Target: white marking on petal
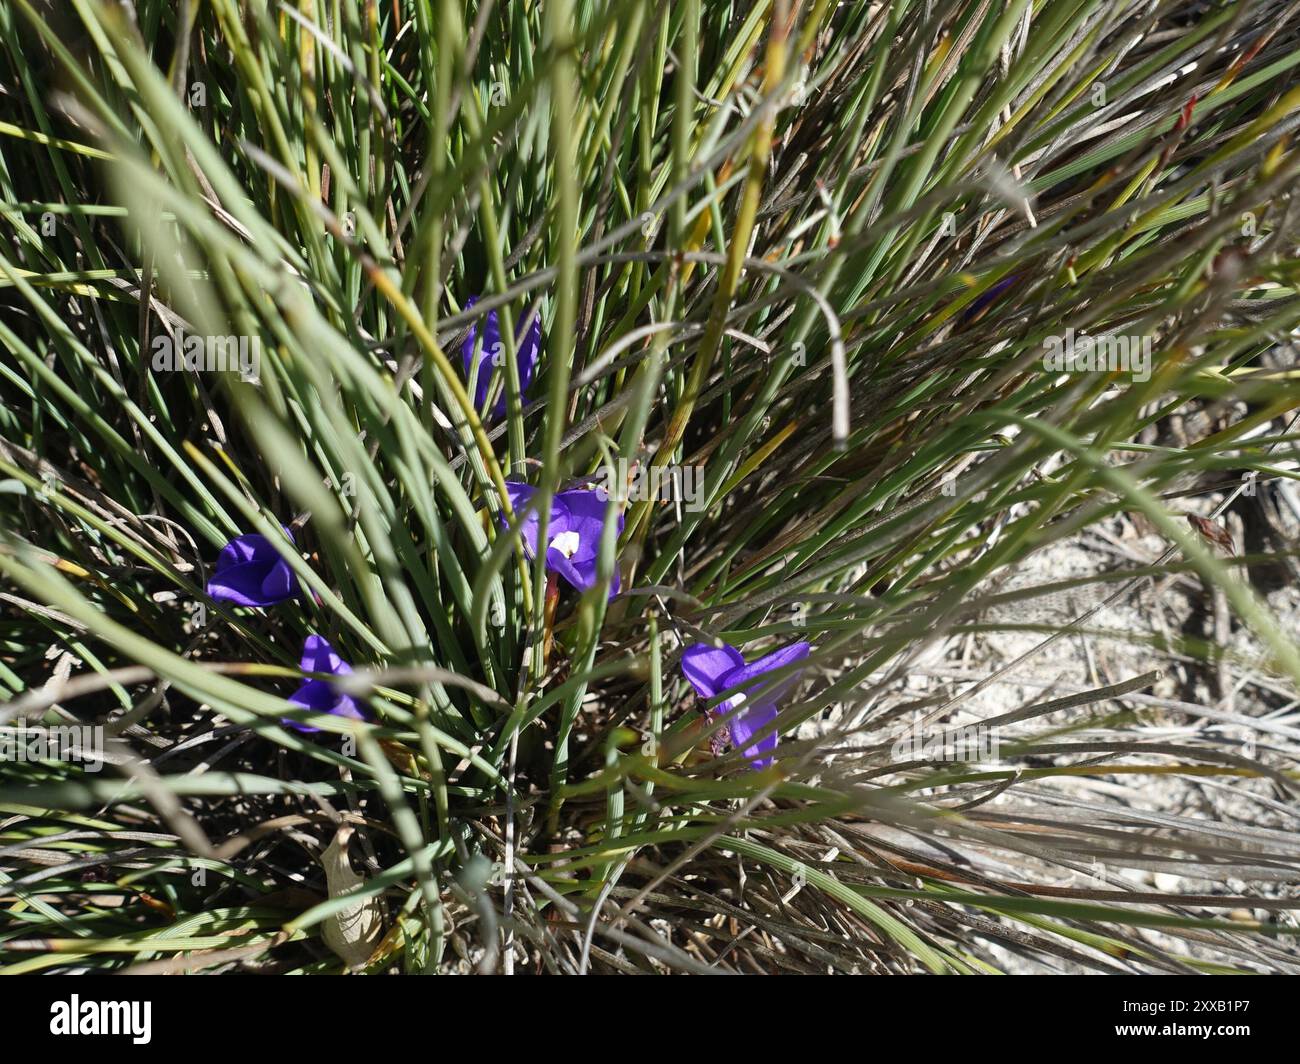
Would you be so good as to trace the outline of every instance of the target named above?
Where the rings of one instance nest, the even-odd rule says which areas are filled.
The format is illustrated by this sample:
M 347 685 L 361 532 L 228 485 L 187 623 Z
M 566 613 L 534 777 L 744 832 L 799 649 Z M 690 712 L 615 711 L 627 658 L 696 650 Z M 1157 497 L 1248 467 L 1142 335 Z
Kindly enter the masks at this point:
M 549 546 L 558 551 L 566 558 L 572 558 L 579 548 L 580 540 L 578 533 L 571 531 L 566 531 L 555 536 L 551 541 Z

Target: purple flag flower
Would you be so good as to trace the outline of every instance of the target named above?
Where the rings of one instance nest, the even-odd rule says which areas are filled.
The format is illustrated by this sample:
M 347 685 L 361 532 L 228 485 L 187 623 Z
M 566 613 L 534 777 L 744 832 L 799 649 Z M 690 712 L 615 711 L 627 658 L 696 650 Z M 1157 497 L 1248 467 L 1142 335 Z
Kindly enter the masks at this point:
M 811 648 L 809 643 L 801 641 L 771 653 L 748 665 L 738 650 L 725 643 L 721 648 L 697 643 L 685 649 L 681 661 L 682 672 L 702 699 L 711 699 L 727 691 L 736 691 L 713 711 L 722 714 L 729 729 L 732 747 L 741 748 L 754 769 L 765 769 L 773 763 L 772 753 L 778 742 L 777 732 L 769 727 L 778 715 L 777 704 L 798 681 L 802 670 L 796 670 L 772 682 L 756 683 L 758 677 L 807 658 Z M 755 741 L 753 737 L 764 731 L 768 732 Z
M 476 409 L 482 410 L 492 381 L 502 367 L 505 349 L 500 333 L 498 314 L 494 309 L 487 314 L 483 330 L 483 341 L 479 349 L 474 404 Z M 536 315 L 524 331 L 529 311 L 526 307 L 519 320 L 516 332 L 516 353 L 521 397 L 525 395 L 531 383 L 539 352 L 542 337 L 540 315 Z M 478 323 L 472 325 L 462 345 L 462 358 L 467 379 L 472 376 L 471 367 L 474 363 Z M 506 407 L 506 395 L 504 390 L 494 409 L 494 417 L 503 417 Z M 477 301 L 477 297 L 470 297 L 464 309 L 469 310 Z
M 1000 299 L 1006 291 L 1020 280 L 1020 274 L 1012 274 L 996 283 L 971 302 L 964 310 L 959 319 L 959 325 L 963 327 L 976 321 L 983 317 L 993 303 Z
M 597 583 L 597 559 L 606 509 L 612 504 L 603 489 L 573 489 L 554 494 L 547 532 L 549 540 L 545 555 L 546 569 L 559 575 L 580 592 L 585 592 Z M 528 556 L 536 557 L 539 519 L 536 510 L 524 513 L 536 492 L 535 488 L 523 483 L 507 481 L 506 486 L 512 509 L 518 514 L 524 514 L 520 530 Z M 620 589 L 619 570 L 615 564 L 609 590 L 609 598 L 613 598 Z M 618 513 L 615 520 L 617 533 L 622 534 L 625 515 Z
M 292 569 L 266 537 L 255 533 L 239 536 L 227 543 L 220 553 L 213 576 L 207 582 L 207 592 L 215 600 L 231 602 L 239 606 L 264 607 L 295 598 L 300 592 L 299 582 Z M 293 541 L 292 535 L 286 528 L 285 533 Z
M 357 701 L 350 696 L 341 693 L 328 680 L 308 679 L 287 700 L 294 705 L 313 712 L 326 713 L 358 720 L 366 719 Z M 325 638 L 316 634 L 310 634 L 305 641 L 299 668 L 305 673 L 326 673 L 332 675 L 346 675 L 352 672 L 351 666 L 343 661 Z M 283 723 L 301 732 L 316 733 L 322 730 L 306 723 L 285 718 Z

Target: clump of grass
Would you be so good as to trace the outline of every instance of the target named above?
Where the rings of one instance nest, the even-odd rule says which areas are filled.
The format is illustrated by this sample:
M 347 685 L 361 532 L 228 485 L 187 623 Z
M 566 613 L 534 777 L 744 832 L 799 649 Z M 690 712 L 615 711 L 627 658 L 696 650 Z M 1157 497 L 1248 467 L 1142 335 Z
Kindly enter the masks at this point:
M 447 0 L 14 4 L 0 6 L 0 205 L 6 237 L 0 255 L 0 724 L 101 726 L 106 763 L 0 760 L 0 970 L 338 971 L 321 929 L 360 902 L 384 899 L 384 935 L 363 970 L 989 972 L 1009 958 L 1102 971 L 1294 970 L 1294 833 L 1148 809 L 1145 790 L 1165 779 L 1221 778 L 1285 817 L 1295 787 L 1294 728 L 1261 715 L 1294 702 L 1300 654 L 1250 579 L 1290 546 L 1229 558 L 1176 514 L 1187 493 L 1220 490 L 1221 514 L 1244 485 L 1294 479 L 1296 276 L 1296 14 L 1291 5 L 1103 2 L 876 4 L 619 0 L 463 5 Z M 1234 660 L 1225 646 L 1190 638 L 1150 646 L 1148 669 L 978 721 L 999 736 L 997 756 L 979 763 L 897 755 L 901 727 L 946 728 L 1008 669 L 916 695 L 908 670 L 945 641 L 1015 625 L 985 614 L 1062 590 L 1058 582 L 1002 589 L 1042 551 L 1127 512 L 1142 514 L 1169 548 L 1156 564 L 1098 575 L 1096 600 L 1113 601 L 1140 582 L 1191 573 L 1257 641 L 1247 668 L 1268 677 L 1264 711 L 1233 715 L 1262 745 L 1229 752 L 1209 733 L 1153 742 L 1133 710 L 1170 661 Z M 815 648 L 780 716 L 777 764 L 760 772 L 710 738 L 720 721 L 680 676 L 683 645 L 724 640 L 751 656 L 803 638 Z M 546 522 L 557 490 L 676 478 L 700 491 L 666 502 L 638 490 L 603 538 L 598 589 L 579 596 L 524 550 L 504 482 L 528 480 Z M 253 531 L 275 541 L 306 593 L 273 609 L 235 609 L 204 592 L 221 545 Z M 316 735 L 286 726 L 304 638 L 315 631 L 339 649 L 372 719 L 320 718 Z M 514 333 L 501 327 L 503 419 L 475 409 L 460 344 L 494 310 L 502 324 L 537 315 L 545 335 L 533 387 L 521 395 Z M 257 376 L 157 366 L 182 334 L 255 340 Z M 1067 336 L 1129 338 L 1151 364 L 1069 373 L 1043 366 L 1044 351 Z M 331 896 L 319 858 L 344 827 L 362 887 Z M 1143 887 L 1153 870 L 1229 885 L 1206 895 Z M 1085 633 L 1094 608 L 1040 631 L 1039 653 Z

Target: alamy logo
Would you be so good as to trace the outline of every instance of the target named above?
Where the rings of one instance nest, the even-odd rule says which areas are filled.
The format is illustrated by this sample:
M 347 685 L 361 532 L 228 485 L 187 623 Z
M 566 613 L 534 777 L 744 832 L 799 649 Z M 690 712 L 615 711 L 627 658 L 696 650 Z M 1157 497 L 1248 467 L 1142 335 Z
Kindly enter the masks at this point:
M 101 726 L 74 725 L 28 728 L 20 717 L 13 728 L 0 728 L 0 761 L 35 763 L 53 761 L 81 763 L 89 773 L 99 772 L 103 766 L 104 730 Z
M 175 339 L 164 333 L 153 337 L 151 366 L 154 372 L 173 372 L 183 370 L 209 372 L 237 372 L 243 381 L 256 384 L 260 378 L 260 338 L 256 336 L 214 335 L 203 336 L 178 330 Z
M 1063 335 L 1048 336 L 1043 341 L 1045 352 L 1042 361 L 1044 370 L 1054 373 L 1070 373 L 1117 372 L 1130 373 L 1136 382 L 1144 382 L 1150 379 L 1152 362 L 1152 341 L 1150 336 L 1100 334 L 1096 336 L 1076 332 L 1073 327 L 1068 327 Z
M 639 463 L 634 470 L 626 458 L 619 458 L 616 464 L 615 483 L 626 486 L 626 493 L 620 496 L 620 501 L 644 502 L 649 501 L 682 502 L 687 512 L 697 512 L 704 508 L 704 468 L 694 466 L 658 466 Z
M 130 1035 L 134 1044 L 148 1044 L 151 1039 L 151 1002 L 117 1001 L 83 1001 L 74 993 L 69 1001 L 56 1001 L 51 1004 L 50 1032 L 54 1035 Z

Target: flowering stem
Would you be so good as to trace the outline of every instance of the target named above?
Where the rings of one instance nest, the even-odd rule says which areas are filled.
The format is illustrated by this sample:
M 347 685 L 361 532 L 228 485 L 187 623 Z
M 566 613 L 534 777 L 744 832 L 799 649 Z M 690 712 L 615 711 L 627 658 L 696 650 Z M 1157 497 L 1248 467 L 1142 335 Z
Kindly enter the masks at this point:
M 554 572 L 547 572 L 544 606 L 542 654 L 541 672 L 545 671 L 549 658 L 553 640 L 553 634 L 554 622 L 559 599 L 558 577 Z

